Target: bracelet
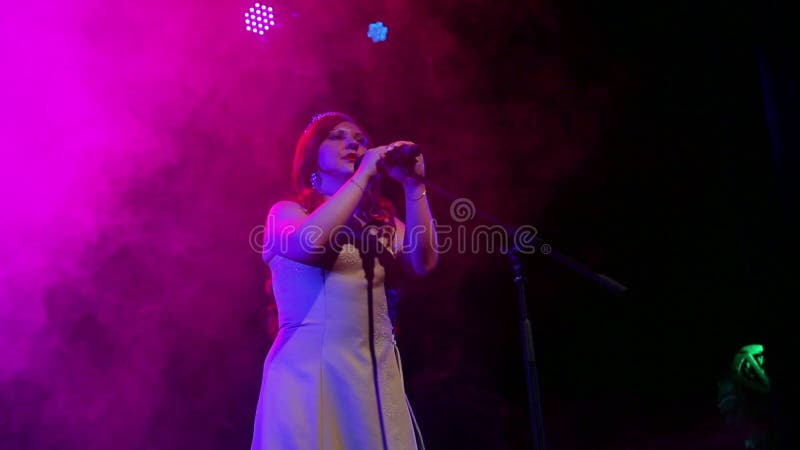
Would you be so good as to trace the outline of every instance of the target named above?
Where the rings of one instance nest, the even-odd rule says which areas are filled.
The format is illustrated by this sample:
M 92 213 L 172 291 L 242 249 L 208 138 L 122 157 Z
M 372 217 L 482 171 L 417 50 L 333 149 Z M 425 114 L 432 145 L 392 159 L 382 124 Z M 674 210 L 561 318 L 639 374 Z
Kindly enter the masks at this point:
M 365 192 L 365 188 L 362 186 L 357 182 L 353 179 L 351 179 L 349 180 L 363 191 L 361 192 Z
M 426 189 L 425 191 L 424 189 L 422 193 L 419 197 L 410 199 L 409 200 L 413 201 L 417 201 L 421 199 L 427 195 Z

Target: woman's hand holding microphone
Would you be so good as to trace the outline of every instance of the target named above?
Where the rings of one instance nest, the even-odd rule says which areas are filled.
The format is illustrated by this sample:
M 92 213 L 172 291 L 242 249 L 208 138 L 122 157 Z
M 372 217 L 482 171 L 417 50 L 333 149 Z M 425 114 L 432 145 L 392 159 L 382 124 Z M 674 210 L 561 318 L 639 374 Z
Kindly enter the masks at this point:
M 415 143 L 408 141 L 396 141 L 388 145 L 368 149 L 363 156 L 356 161 L 356 171 L 354 175 L 356 182 L 369 182 L 376 174 L 385 174 L 400 183 L 405 187 L 411 187 L 419 185 L 425 174 L 424 160 Z

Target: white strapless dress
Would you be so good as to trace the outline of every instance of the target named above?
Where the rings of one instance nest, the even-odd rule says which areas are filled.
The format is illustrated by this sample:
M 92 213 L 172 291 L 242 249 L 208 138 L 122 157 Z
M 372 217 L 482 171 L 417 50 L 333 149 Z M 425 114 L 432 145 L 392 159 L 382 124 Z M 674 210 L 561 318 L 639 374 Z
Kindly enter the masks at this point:
M 381 450 L 409 450 L 425 448 L 405 394 L 401 363 L 392 331 L 385 288 L 386 267 L 375 257 L 372 270 L 365 270 L 365 261 L 373 258 L 362 257 L 355 245 L 345 244 L 333 263 L 324 268 L 304 264 L 276 255 L 269 261 L 279 318 L 279 331 L 264 364 L 262 385 L 256 413 L 252 450 Z M 370 295 L 366 274 L 374 271 Z

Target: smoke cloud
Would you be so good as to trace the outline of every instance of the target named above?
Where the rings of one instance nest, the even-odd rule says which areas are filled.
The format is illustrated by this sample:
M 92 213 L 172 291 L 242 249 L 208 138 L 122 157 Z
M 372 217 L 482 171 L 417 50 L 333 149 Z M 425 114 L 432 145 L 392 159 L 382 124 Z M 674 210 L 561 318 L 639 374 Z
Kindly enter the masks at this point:
M 502 11 L 482 23 L 495 42 L 465 41 L 463 30 L 472 24 L 469 14 L 452 12 L 471 5 L 357 1 L 325 9 L 310 3 L 285 3 L 284 29 L 262 41 L 244 32 L 239 2 L 108 2 L 86 1 L 5 5 L 2 17 L 2 56 L 8 69 L 0 73 L 3 145 L 0 184 L 4 205 L 0 227 L 0 410 L 14 412 L 0 421 L 0 446 L 7 448 L 119 449 L 148 448 L 246 448 L 267 344 L 262 288 L 264 267 L 247 240 L 252 228 L 260 225 L 271 203 L 286 195 L 294 141 L 314 113 L 338 109 L 360 118 L 379 143 L 410 138 L 422 144 L 431 177 L 508 221 L 524 221 L 547 205 L 557 181 L 571 175 L 595 146 L 600 125 L 598 110 L 605 108 L 611 95 L 605 83 L 577 88 L 558 49 L 544 47 L 533 63 L 520 68 L 513 65 L 527 50 L 513 42 L 523 25 L 506 20 L 515 12 Z M 390 26 L 389 40 L 376 46 L 365 38 L 366 24 L 380 14 Z M 458 321 L 463 312 L 452 299 L 414 327 L 433 326 L 437 317 Z M 459 371 L 450 365 L 468 364 L 453 344 L 453 353 L 419 380 Z M 429 288 L 440 293 L 469 272 L 450 266 Z M 546 38 L 559 32 L 553 16 L 539 5 L 539 33 Z M 433 199 L 437 214 L 446 219 L 448 203 Z M 427 330 L 418 342 L 437 342 L 437 330 Z M 478 59 L 490 45 L 499 45 L 495 58 Z M 513 71 L 521 70 L 512 86 L 497 87 Z

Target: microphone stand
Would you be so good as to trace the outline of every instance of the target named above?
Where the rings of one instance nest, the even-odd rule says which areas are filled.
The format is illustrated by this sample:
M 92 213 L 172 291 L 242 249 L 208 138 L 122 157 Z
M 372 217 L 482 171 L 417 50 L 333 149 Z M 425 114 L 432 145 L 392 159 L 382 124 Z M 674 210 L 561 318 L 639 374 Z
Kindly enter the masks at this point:
M 534 450 L 546 450 L 546 446 L 542 411 L 540 386 L 534 347 L 532 328 L 527 309 L 526 287 L 527 283 L 526 268 L 522 253 L 515 243 L 507 254 L 510 259 L 513 272 L 513 280 L 516 286 L 520 315 L 520 321 L 524 355 L 528 401 Z M 597 283 L 612 293 L 619 294 L 626 292 L 628 288 L 624 285 L 603 274 L 596 273 L 581 263 L 553 249 L 537 235 L 532 238 L 533 243 L 540 249 L 540 253 L 546 255 L 570 269 Z M 482 212 L 475 208 L 476 216 L 494 225 L 502 226 L 509 236 L 515 236 L 518 228 L 505 224 L 491 216 Z M 415 179 L 425 183 L 426 187 L 446 198 L 452 202 L 460 198 L 422 177 L 411 175 Z

